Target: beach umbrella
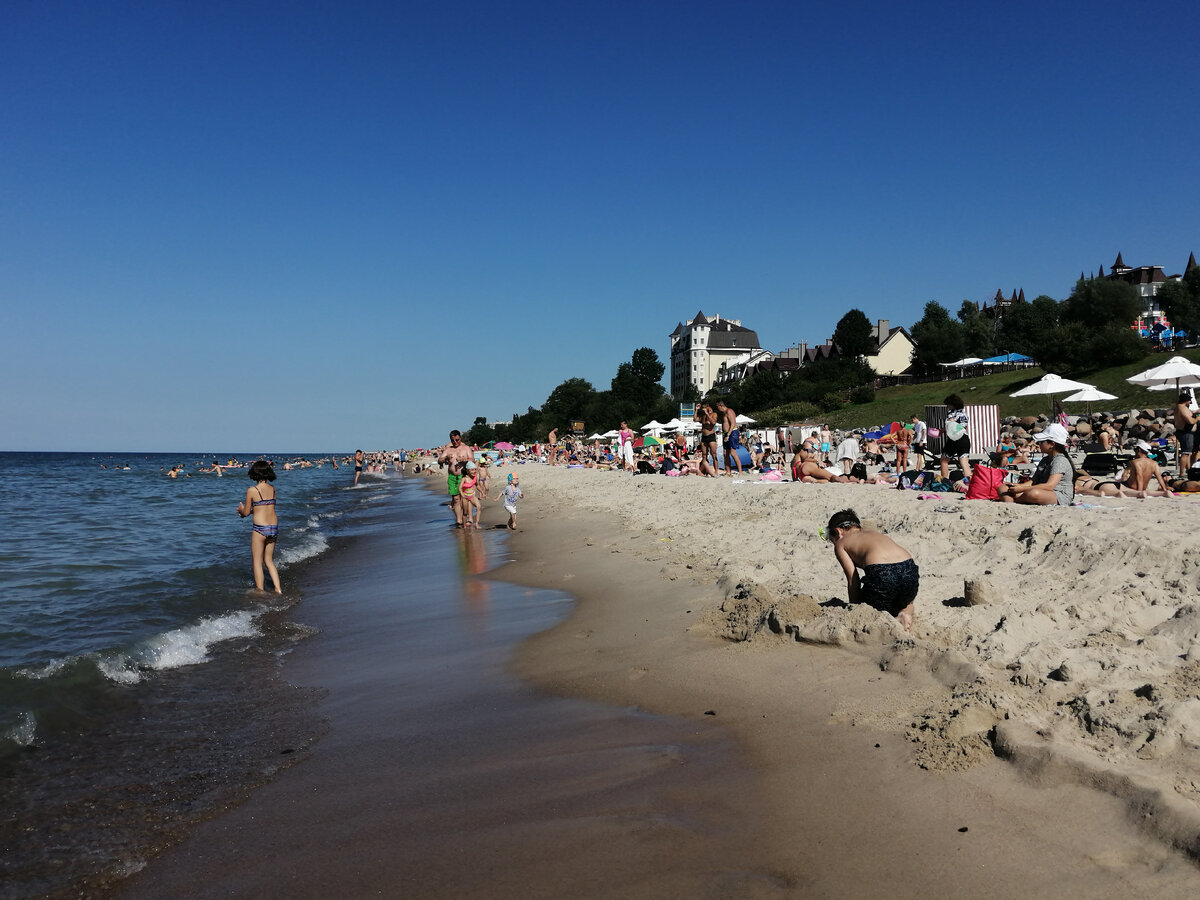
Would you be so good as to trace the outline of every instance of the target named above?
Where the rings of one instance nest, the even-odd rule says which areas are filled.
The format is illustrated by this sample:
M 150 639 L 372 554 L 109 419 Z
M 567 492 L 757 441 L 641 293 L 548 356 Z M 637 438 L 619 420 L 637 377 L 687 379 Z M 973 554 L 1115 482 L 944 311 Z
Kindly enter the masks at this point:
M 662 430 L 665 426 L 657 421 L 652 419 L 650 422 L 643 426 L 640 430 L 645 431 L 651 431 Z
M 1046 374 L 1036 382 L 1010 395 L 1010 397 L 1017 397 L 1043 395 L 1050 397 L 1054 394 L 1071 392 L 1094 388 L 1093 385 L 1073 381 L 1054 374 Z M 1053 413 L 1053 400 L 1051 400 L 1051 410 Z
M 745 415 L 740 414 L 735 417 L 735 423 L 741 425 L 750 424 L 754 424 L 756 420 Z
M 514 449 L 514 445 L 509 442 L 505 441 L 495 443 L 494 449 L 501 450 L 510 450 Z
M 633 446 L 637 448 L 653 446 L 661 446 L 664 442 L 651 435 L 645 435 L 634 440 Z
M 1200 366 L 1181 356 L 1174 356 L 1165 363 L 1125 379 L 1130 383 L 1153 390 L 1173 390 L 1177 391 L 1181 388 L 1200 386 Z
M 1092 387 L 1093 388 L 1084 389 L 1064 398 L 1062 402 L 1085 402 L 1087 405 L 1086 409 L 1089 415 L 1091 403 L 1096 401 L 1116 399 L 1116 395 L 1109 394 Z
M 594 433 L 593 435 L 589 436 L 588 440 L 598 440 L 602 439 L 602 435 L 598 433 Z
M 1046 374 L 1042 378 L 1030 385 L 1009 395 L 1012 397 L 1017 397 L 1041 395 L 1049 395 L 1079 391 L 1087 389 L 1093 389 L 1094 385 L 1073 381 L 1054 374 Z

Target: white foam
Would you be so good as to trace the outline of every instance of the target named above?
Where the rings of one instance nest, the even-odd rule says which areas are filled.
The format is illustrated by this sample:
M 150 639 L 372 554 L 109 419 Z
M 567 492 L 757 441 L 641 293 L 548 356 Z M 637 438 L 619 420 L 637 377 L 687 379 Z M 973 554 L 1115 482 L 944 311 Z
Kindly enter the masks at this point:
M 0 739 L 11 741 L 21 746 L 28 746 L 32 744 L 36 736 L 36 718 L 31 711 L 23 711 L 18 717 L 18 723 L 0 735 Z
M 215 618 L 206 618 L 197 623 L 154 636 L 129 653 L 103 655 L 96 659 L 97 666 L 106 677 L 119 683 L 134 684 L 141 681 L 141 670 L 165 670 L 207 662 L 209 648 L 214 644 L 230 639 L 253 636 L 259 633 L 254 624 L 254 614 L 249 611 L 240 611 Z
M 329 546 L 328 541 L 324 534 L 319 531 L 299 532 L 300 539 L 294 544 L 278 549 L 275 555 L 278 561 L 285 564 L 293 563 L 316 556 L 325 551 Z
M 25 668 L 15 671 L 16 676 L 35 680 L 47 678 L 55 674 L 69 664 L 80 657 L 72 656 L 54 660 L 42 667 L 38 668 Z

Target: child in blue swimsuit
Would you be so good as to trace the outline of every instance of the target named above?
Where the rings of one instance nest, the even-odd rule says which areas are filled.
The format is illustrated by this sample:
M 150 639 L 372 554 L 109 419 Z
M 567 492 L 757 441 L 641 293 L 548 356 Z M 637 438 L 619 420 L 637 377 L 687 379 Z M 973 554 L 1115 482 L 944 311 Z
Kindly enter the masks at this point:
M 238 505 L 237 511 L 240 517 L 253 516 L 252 536 L 252 563 L 256 589 L 264 590 L 264 566 L 269 573 L 276 593 L 282 593 L 278 573 L 272 559 L 278 531 L 278 522 L 276 510 L 276 493 L 271 483 L 277 477 L 270 463 L 259 459 L 248 469 L 248 476 L 256 484 L 247 490 L 244 502 Z

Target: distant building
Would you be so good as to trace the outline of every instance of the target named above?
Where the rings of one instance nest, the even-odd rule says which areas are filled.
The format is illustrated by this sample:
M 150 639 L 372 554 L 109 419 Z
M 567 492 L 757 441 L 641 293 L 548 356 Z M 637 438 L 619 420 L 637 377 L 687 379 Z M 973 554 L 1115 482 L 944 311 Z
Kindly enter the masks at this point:
M 726 391 L 736 382 L 763 371 L 772 371 L 782 374 L 789 374 L 814 361 L 839 356 L 839 351 L 831 339 L 825 343 L 810 347 L 805 341 L 775 353 L 759 349 L 728 358 L 719 365 L 712 387 L 719 391 Z M 915 343 L 904 327 L 890 327 L 889 320 L 878 320 L 872 330 L 873 352 L 864 358 L 877 374 L 892 376 L 904 374 L 910 369 Z
M 1014 289 L 1010 298 L 1005 298 L 1001 289 L 998 288 L 990 306 L 986 300 L 980 305 L 980 312 L 984 315 L 997 320 L 1003 317 L 1004 311 L 1015 303 L 1025 302 L 1024 291 L 1022 287 L 1019 291 Z
M 1165 275 L 1162 266 L 1153 265 L 1134 267 L 1125 266 L 1122 255 L 1119 251 L 1109 274 L 1105 275 L 1101 265 L 1098 277 L 1124 282 L 1133 285 L 1143 300 L 1144 307 L 1141 315 L 1133 325 L 1138 331 L 1152 329 L 1155 324 L 1168 325 L 1164 314 L 1157 300 L 1157 294 L 1160 287 L 1168 281 L 1179 281 L 1183 276 L 1179 274 Z M 1197 265 L 1193 252 L 1189 257 L 1184 275 Z
M 915 343 L 904 327 L 889 327 L 889 320 L 879 320 L 873 331 L 876 351 L 865 358 L 877 375 L 895 376 L 906 373 L 911 367 Z
M 694 385 L 702 396 L 715 386 L 718 373 L 725 362 L 735 363 L 739 357 L 763 351 L 756 332 L 742 326 L 740 320 L 723 319 L 719 314 L 708 318 L 700 310 L 692 320 L 678 324 L 670 336 L 671 346 L 670 389 L 672 396 L 681 397 L 688 384 Z

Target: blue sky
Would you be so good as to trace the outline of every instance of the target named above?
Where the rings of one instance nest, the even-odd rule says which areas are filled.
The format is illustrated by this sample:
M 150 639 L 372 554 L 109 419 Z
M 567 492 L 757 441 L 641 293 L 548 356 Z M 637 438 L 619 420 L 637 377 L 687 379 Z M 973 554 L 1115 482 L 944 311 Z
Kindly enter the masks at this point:
M 1200 8 L 1191 3 L 836 4 L 825 10 L 794 2 L 71 3 L 10 0 L 0 12 L 0 449 L 288 450 L 432 445 L 481 414 L 494 422 L 538 404 L 566 377 L 585 377 L 601 390 L 637 347 L 652 346 L 666 363 L 669 331 L 698 310 L 741 319 L 771 349 L 824 340 L 847 309 L 910 326 L 929 299 L 950 307 L 1015 289 L 1065 298 L 1080 271 L 1108 267 L 1119 250 L 1129 265 L 1159 264 L 1174 274 L 1200 246 L 1195 36 Z

